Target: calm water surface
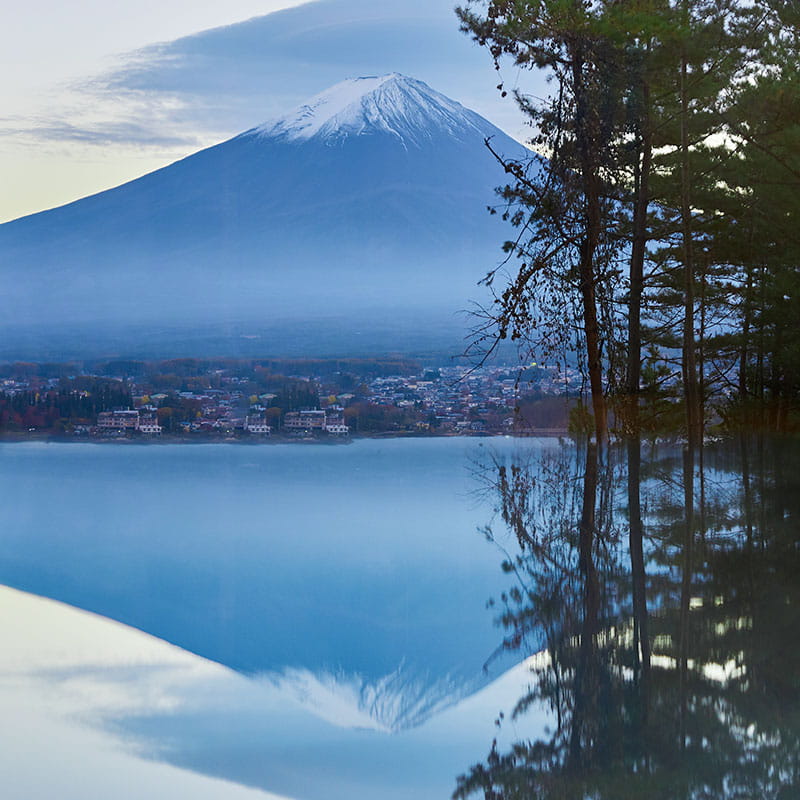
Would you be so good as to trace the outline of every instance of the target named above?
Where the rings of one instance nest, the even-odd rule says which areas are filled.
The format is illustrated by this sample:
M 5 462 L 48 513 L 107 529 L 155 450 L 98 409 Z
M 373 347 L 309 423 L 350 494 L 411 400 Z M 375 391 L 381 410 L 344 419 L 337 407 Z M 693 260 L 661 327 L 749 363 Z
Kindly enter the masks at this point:
M 0 484 L 7 500 L 0 507 L 0 583 L 8 587 L 1 605 L 7 651 L 3 699 L 39 708 L 47 697 L 42 720 L 23 706 L 13 714 L 18 725 L 30 727 L 27 748 L 8 730 L 14 753 L 1 755 L 15 797 L 109 797 L 102 752 L 126 760 L 113 796 L 142 796 L 127 783 L 166 765 L 295 798 L 449 797 L 456 775 L 491 735 L 498 706 L 490 694 L 510 690 L 513 696 L 526 679 L 508 670 L 517 663 L 517 655 L 494 659 L 484 668 L 499 642 L 487 599 L 503 588 L 496 550 L 477 530 L 492 521 L 494 501 L 475 477 L 489 443 L 494 451 L 544 451 L 555 443 L 467 439 L 366 441 L 347 446 L 134 446 L 11 444 L 0 447 Z M 74 791 L 58 779 L 64 728 L 74 740 L 88 737 Z M 206 780 L 203 791 L 230 797 L 230 784 L 221 788 Z
M 6 500 L 0 507 L 0 702 L 6 722 L 0 731 L 4 798 L 252 797 L 315 798 L 477 798 L 797 797 L 800 719 L 798 647 L 800 467 L 794 444 L 739 442 L 690 455 L 677 449 L 623 446 L 600 458 L 592 448 L 533 440 L 419 439 L 357 442 L 349 446 L 124 446 L 21 444 L 0 446 L 0 484 Z

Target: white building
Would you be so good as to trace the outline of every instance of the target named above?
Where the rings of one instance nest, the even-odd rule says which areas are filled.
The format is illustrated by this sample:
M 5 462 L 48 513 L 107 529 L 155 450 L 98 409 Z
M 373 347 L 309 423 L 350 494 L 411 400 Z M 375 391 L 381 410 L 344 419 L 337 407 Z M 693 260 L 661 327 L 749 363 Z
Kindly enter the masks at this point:
M 158 419 L 156 413 L 140 414 L 138 429 L 140 433 L 151 435 L 160 435 L 163 427 L 158 424 Z
M 271 431 L 271 427 L 268 425 L 264 416 L 260 414 L 248 415 L 245 419 L 244 429 L 250 433 L 255 434 L 270 435 Z

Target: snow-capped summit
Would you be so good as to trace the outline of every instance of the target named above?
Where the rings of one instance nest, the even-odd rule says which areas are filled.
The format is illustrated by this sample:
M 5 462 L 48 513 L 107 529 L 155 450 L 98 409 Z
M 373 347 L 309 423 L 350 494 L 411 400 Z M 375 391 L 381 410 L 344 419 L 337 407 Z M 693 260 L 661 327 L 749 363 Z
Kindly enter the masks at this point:
M 277 686 L 285 697 L 290 698 L 317 716 L 339 727 L 372 729 L 390 733 L 396 733 L 417 727 L 481 688 L 489 681 L 489 674 L 485 671 L 474 677 L 432 674 L 413 670 L 403 661 L 396 669 L 385 675 L 369 679 L 359 674 L 334 673 L 324 669 L 314 672 L 304 668 L 285 668 L 278 672 L 264 672 L 259 676 Z
M 396 73 L 380 76 L 367 76 L 346 80 L 324 91 L 277 120 L 268 122 L 251 132 L 262 136 L 290 141 L 307 140 L 315 137 L 329 141 L 377 132 L 391 133 L 404 143 L 419 145 L 430 139 L 434 132 L 442 132 L 461 139 L 472 134 L 483 135 L 489 133 L 485 120 L 456 102 L 435 91 L 424 82 Z

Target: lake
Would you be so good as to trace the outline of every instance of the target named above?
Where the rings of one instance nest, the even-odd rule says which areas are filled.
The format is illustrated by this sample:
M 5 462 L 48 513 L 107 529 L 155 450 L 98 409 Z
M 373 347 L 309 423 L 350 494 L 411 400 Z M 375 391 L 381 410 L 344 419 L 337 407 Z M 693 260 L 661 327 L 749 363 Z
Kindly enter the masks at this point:
M 0 445 L 0 477 L 6 500 L 0 508 L 0 630 L 0 699 L 7 722 L 0 734 L 4 797 L 22 800 L 41 798 L 366 798 L 531 797 L 790 797 L 797 787 L 798 681 L 798 458 L 794 444 L 739 441 L 688 454 L 675 447 L 620 446 L 608 454 L 554 440 L 448 439 L 359 440 L 350 445 L 115 445 L 22 443 Z

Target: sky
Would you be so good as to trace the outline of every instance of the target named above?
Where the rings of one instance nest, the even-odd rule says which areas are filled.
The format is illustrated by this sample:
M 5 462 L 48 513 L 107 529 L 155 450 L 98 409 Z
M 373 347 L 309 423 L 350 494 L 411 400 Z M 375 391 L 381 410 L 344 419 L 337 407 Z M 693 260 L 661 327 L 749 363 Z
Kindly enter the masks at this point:
M 397 71 L 418 78 L 482 114 L 521 141 L 527 136 L 524 121 L 510 99 L 502 100 L 495 86 L 499 81 L 488 54 L 459 31 L 451 0 L 229 0 L 224 4 L 202 0 L 82 0 L 70 5 L 56 0 L 30 0 L 5 11 L 0 34 L 0 63 L 5 80 L 0 85 L 0 222 L 67 203 L 130 180 L 280 115 L 318 92 L 346 78 Z M 545 90 L 540 77 L 506 66 L 500 77 L 507 85 L 538 95 Z

